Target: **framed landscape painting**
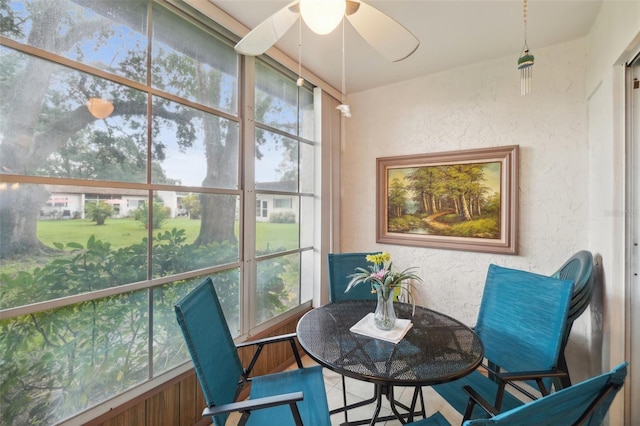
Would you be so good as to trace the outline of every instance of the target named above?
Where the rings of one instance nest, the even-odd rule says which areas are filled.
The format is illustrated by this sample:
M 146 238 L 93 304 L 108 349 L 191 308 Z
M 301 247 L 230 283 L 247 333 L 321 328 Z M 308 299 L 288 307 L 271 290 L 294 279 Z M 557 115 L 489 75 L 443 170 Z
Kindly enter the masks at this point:
M 377 242 L 381 243 L 494 253 L 517 254 L 518 185 L 519 146 L 512 146 L 379 158 L 377 160 Z

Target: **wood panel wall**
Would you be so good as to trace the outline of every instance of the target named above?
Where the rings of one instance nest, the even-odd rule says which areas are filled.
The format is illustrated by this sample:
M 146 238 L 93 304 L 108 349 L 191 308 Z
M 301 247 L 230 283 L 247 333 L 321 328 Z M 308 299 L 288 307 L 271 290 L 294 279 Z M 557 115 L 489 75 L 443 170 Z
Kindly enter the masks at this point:
M 194 371 L 191 370 L 123 405 L 115 408 L 109 412 L 84 425 L 89 426 L 188 426 L 195 425 L 202 426 L 211 424 L 210 418 L 202 418 L 201 413 L 205 406 L 204 398 Z M 254 368 L 254 375 L 259 375 L 271 372 L 282 371 L 296 362 L 289 343 L 285 342 L 266 346 L 261 354 L 258 362 Z M 302 313 L 284 322 L 255 338 L 259 338 L 295 332 L 296 325 Z M 239 352 L 243 365 L 247 366 L 253 354 L 252 348 L 246 348 Z M 240 397 L 244 398 L 249 394 L 247 388 Z

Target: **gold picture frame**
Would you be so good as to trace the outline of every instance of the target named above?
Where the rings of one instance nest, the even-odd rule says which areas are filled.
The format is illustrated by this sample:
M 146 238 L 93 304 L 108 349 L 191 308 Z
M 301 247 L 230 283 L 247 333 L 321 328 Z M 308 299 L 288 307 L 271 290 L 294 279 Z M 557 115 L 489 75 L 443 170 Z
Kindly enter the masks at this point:
M 518 254 L 518 189 L 519 145 L 434 153 L 377 158 L 377 242 L 381 243 L 456 250 L 510 254 Z

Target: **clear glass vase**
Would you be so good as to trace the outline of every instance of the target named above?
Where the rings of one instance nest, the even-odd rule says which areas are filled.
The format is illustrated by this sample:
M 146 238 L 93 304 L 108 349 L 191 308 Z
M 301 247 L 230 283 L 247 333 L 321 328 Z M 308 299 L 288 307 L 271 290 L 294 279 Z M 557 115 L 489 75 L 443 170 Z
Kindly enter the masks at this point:
M 394 329 L 397 317 L 394 308 L 393 299 L 393 292 L 389 291 L 385 295 L 383 291 L 377 291 L 377 304 L 374 316 L 374 323 L 376 327 L 382 330 L 389 330 Z

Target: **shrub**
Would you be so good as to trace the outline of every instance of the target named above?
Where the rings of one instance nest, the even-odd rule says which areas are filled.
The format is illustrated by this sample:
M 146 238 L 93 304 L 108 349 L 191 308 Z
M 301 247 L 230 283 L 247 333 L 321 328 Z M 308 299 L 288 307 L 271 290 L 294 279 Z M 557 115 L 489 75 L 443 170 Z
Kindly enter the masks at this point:
M 292 212 L 278 212 L 276 213 L 271 213 L 269 217 L 269 222 L 274 223 L 295 223 L 296 219 L 295 214 Z
M 152 229 L 159 229 L 166 220 L 170 213 L 170 209 L 162 204 L 161 202 L 153 202 L 153 220 Z M 148 230 L 149 215 L 148 204 L 144 203 L 136 209 L 135 214 L 135 219 L 141 222 Z
M 106 218 L 111 216 L 113 212 L 111 205 L 101 201 L 99 201 L 96 203 L 91 202 L 86 204 L 85 209 L 88 217 L 98 225 L 104 225 Z

